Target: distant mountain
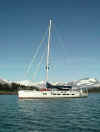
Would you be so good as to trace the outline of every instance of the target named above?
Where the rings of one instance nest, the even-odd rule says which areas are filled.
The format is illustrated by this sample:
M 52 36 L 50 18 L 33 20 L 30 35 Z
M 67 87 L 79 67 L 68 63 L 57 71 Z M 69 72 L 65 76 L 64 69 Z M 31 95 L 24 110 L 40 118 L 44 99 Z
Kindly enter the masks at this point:
M 15 81 L 15 83 L 26 86 L 33 86 L 34 84 L 34 83 L 28 80 L 25 80 L 21 81 Z
M 96 88 L 100 88 L 100 81 L 95 78 L 82 78 L 84 79 L 77 80 L 70 82 L 56 82 L 51 84 L 58 85 L 71 85 L 75 88 L 85 87 L 89 89 Z M 25 86 L 26 87 L 27 86 L 32 87 L 30 86 L 35 86 L 41 88 L 45 87 L 45 81 L 38 82 L 34 83 L 34 82 L 28 80 L 18 81 L 13 81 L 13 82 L 0 78 L 0 84 L 2 85 L 6 84 L 10 86 L 13 84 Z
M 99 81 L 95 78 L 83 78 L 85 79 L 81 79 L 77 81 L 73 81 L 73 85 L 77 86 L 78 87 L 84 87 L 91 88 L 96 87 L 100 87 L 100 81 Z
M 42 88 L 45 84 L 45 82 L 44 81 L 38 82 L 33 82 L 29 80 L 25 80 L 21 81 L 16 81 L 15 83 L 25 86 L 30 86 L 28 87 L 34 86 Z
M 11 85 L 11 82 L 7 80 L 0 78 L 0 83 L 1 85 L 6 84 Z

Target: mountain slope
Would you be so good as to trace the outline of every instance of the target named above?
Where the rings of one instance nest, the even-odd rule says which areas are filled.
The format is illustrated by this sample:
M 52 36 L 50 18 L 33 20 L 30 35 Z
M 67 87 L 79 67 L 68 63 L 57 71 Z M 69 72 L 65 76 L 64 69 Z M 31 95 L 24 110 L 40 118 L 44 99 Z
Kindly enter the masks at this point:
M 85 87 L 89 89 L 96 87 L 96 88 L 100 88 L 100 81 L 99 81 L 95 78 L 84 78 L 82 79 L 70 82 L 63 82 L 65 83 L 61 82 L 56 82 L 51 84 L 60 85 L 72 85 L 72 86 L 77 88 L 78 86 L 78 88 L 81 87 Z M 13 81 L 15 82 L 8 81 L 4 79 L 0 78 L 0 84 L 3 85 L 7 84 L 7 85 L 11 86 L 13 83 L 17 85 L 30 86 L 28 87 L 33 86 L 37 86 L 41 88 L 45 87 L 45 81 L 43 81 L 35 83 L 31 81 L 27 80 L 21 81 Z

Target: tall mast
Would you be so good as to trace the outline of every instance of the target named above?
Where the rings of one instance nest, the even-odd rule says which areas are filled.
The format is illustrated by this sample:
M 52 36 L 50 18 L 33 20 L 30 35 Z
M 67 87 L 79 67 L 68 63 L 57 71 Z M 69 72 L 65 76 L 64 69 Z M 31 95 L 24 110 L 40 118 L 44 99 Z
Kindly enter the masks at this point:
M 47 58 L 46 71 L 46 83 L 48 80 L 48 73 L 49 67 L 48 64 L 49 66 L 49 61 L 50 49 L 50 41 L 51 29 L 51 22 L 52 22 L 50 18 L 49 26 L 48 37 L 48 45 Z

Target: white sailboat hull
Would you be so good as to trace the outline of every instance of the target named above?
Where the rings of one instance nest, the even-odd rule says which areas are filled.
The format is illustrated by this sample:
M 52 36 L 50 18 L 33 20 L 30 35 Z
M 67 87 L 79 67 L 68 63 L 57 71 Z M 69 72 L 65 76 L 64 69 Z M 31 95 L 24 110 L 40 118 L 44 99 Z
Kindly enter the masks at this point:
M 42 98 L 40 99 L 53 98 L 74 98 L 83 97 L 87 97 L 88 95 L 88 93 L 83 93 L 80 91 L 41 91 L 27 90 L 19 90 L 18 93 L 18 97 L 21 99 L 38 99 Z

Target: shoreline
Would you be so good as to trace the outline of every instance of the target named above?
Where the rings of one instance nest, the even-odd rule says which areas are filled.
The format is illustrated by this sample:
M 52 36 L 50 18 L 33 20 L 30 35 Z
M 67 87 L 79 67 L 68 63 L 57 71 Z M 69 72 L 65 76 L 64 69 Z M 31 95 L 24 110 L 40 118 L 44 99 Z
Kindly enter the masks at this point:
M 8 92 L 0 91 L 0 95 L 17 95 L 17 92 Z

